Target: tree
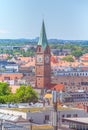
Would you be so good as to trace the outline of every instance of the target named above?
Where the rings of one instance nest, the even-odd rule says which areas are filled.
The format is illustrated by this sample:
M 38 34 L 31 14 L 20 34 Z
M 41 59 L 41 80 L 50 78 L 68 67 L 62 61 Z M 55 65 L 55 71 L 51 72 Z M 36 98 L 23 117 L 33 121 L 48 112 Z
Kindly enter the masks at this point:
M 29 102 L 27 103 L 32 102 L 36 102 L 38 100 L 38 96 L 37 92 L 34 91 L 32 87 L 28 85 L 29 86 L 21 85 L 19 89 L 17 89 L 16 94 L 17 98 L 18 96 L 19 102 Z
M 11 90 L 8 84 L 4 82 L 0 82 L 0 103 L 5 103 L 10 102 L 14 103 L 25 102 L 29 102 L 27 103 L 32 102 L 36 102 L 38 99 L 38 95 L 36 91 L 34 91 L 34 90 L 30 85 L 26 86 L 25 85 L 21 85 L 19 89 L 17 89 L 16 94 L 12 94 L 11 91 Z
M 70 55 L 68 55 L 63 58 L 61 59 L 68 62 L 74 62 L 74 60 L 72 56 Z
M 82 50 L 74 50 L 73 52 L 72 50 L 72 55 L 78 58 L 81 56 L 82 56 L 83 52 L 82 54 Z
M 25 100 L 25 91 L 26 87 L 23 85 L 21 85 L 20 88 L 19 87 L 16 91 L 16 95 L 18 98 L 19 102 L 24 102 Z
M 6 82 L 0 82 L 0 96 L 2 96 L 11 94 L 11 90 L 9 86 Z
M 30 101 L 35 102 L 38 100 L 38 95 L 36 91 L 34 91 L 34 90 L 31 86 L 27 86 L 25 92 L 25 96 L 26 102 L 32 102 Z
M 10 103 L 19 103 L 19 100 L 16 94 L 10 94 L 2 97 L 4 97 L 4 102 L 7 103 L 7 102 Z
M 0 82 L 0 103 L 6 103 L 6 102 L 8 98 L 7 98 L 11 93 L 11 89 L 7 83 L 5 82 Z
M 0 96 L 0 103 L 5 103 L 5 96 Z

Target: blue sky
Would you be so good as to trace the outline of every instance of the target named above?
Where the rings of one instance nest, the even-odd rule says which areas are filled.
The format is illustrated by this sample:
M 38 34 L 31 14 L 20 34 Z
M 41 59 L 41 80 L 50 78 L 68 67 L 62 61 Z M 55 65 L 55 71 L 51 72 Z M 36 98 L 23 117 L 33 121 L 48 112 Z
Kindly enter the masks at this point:
M 0 38 L 34 38 L 39 36 L 41 27 L 42 19 L 44 19 L 46 28 L 47 37 L 50 38 L 54 38 L 70 40 L 88 40 L 88 0 L 0 0 Z

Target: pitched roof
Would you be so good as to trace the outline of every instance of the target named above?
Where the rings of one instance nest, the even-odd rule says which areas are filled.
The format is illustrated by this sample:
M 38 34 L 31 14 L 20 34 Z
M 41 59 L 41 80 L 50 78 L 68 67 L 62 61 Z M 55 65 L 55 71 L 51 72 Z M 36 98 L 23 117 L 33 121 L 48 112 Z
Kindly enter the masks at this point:
M 41 45 L 43 50 L 45 49 L 48 44 L 48 41 L 47 40 L 45 28 L 44 21 L 42 23 L 41 33 L 40 31 L 40 36 L 39 40 L 38 45 Z
M 51 90 L 56 89 L 56 91 L 64 91 L 65 89 L 64 88 L 64 84 L 56 84 L 58 85 L 54 85 L 50 88 L 53 89 Z

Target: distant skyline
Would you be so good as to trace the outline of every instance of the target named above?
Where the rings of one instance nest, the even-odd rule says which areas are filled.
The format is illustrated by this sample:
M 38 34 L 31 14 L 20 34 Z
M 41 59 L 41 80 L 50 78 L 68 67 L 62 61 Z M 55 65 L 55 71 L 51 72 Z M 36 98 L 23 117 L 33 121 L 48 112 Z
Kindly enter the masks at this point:
M 26 38 L 30 39 L 34 38 L 39 37 L 42 23 L 43 18 L 44 19 L 46 30 L 47 38 L 54 38 L 66 40 L 88 40 L 88 0 L 0 0 L 0 39 L 11 39 Z

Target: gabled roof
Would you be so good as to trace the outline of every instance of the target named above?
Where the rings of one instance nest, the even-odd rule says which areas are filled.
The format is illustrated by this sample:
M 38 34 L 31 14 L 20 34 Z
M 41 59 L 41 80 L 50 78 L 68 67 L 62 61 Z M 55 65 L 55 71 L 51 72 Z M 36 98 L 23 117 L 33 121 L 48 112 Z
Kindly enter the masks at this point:
M 46 38 L 46 33 L 45 28 L 44 21 L 43 19 L 42 26 L 40 34 L 38 45 L 41 45 L 43 50 L 45 49 L 48 44 L 47 37 Z
M 55 90 L 60 92 L 61 91 L 65 91 L 64 84 L 51 84 L 50 89 L 52 90 L 56 89 Z

